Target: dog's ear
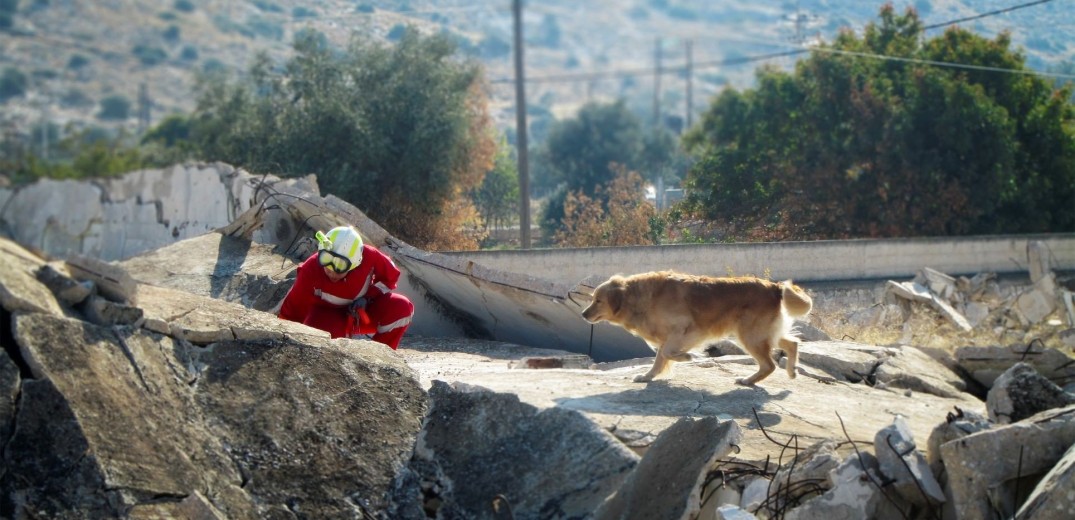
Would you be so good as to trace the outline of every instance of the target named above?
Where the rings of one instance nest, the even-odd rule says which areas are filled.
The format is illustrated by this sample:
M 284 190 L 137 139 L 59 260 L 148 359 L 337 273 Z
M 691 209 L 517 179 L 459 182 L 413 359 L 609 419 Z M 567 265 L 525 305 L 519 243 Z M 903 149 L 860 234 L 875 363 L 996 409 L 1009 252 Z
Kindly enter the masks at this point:
M 617 283 L 611 284 L 606 292 L 605 297 L 609 307 L 613 315 L 617 314 L 620 310 L 623 304 L 625 296 L 625 285 L 622 279 Z

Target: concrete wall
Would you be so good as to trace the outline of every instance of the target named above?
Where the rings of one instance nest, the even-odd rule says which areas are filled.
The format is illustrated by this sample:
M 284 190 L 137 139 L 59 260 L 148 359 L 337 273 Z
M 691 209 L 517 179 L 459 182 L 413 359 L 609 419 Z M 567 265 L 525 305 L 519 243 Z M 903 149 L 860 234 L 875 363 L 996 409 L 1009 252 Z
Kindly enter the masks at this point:
M 1008 273 L 1027 273 L 1027 242 L 1042 241 L 1050 252 L 1052 269 L 1059 271 L 1075 271 L 1075 233 L 1056 234 L 940 238 L 889 239 L 767 243 L 684 245 L 556 249 L 519 251 L 451 252 L 448 256 L 462 256 L 488 267 L 569 283 L 591 278 L 602 279 L 614 274 L 671 269 L 694 274 L 721 276 L 730 275 L 753 275 L 806 282 L 870 279 L 895 279 L 912 277 L 923 266 L 953 275 L 973 275 L 981 272 Z
M 135 171 L 121 177 L 83 181 L 45 179 L 16 189 L 0 189 L 0 231 L 21 244 L 39 249 L 57 257 L 79 254 L 109 260 L 119 260 L 184 239 L 200 235 L 227 224 L 249 207 L 255 188 L 248 182 L 253 176 L 225 164 L 199 164 L 193 163 L 161 169 Z

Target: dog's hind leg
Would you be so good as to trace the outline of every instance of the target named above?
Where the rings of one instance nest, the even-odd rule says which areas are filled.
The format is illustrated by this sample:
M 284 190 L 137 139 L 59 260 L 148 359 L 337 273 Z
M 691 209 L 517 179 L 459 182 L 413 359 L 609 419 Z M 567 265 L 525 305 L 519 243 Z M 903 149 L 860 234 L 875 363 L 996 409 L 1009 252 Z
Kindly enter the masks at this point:
M 757 362 L 759 366 L 756 373 L 746 378 L 736 380 L 736 383 L 745 386 L 751 386 L 769 376 L 775 370 L 776 365 L 771 356 L 771 347 L 768 340 L 763 340 L 753 344 L 744 344 L 745 349 Z
M 798 354 L 797 350 L 799 345 L 799 340 L 796 338 L 783 337 L 779 341 L 780 346 L 787 356 L 786 368 L 788 377 L 793 379 L 797 376 L 796 369 Z

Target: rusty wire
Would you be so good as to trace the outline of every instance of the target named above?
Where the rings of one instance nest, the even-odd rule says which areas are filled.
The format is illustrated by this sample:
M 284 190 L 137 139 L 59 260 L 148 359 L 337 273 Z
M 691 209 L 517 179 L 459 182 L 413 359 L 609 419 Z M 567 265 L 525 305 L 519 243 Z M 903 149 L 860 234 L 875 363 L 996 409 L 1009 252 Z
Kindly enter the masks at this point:
M 902 516 L 906 520 L 910 520 L 906 513 L 900 508 L 898 504 L 889 494 L 885 489 L 888 484 L 877 483 L 870 472 L 856 444 L 850 437 L 846 429 L 845 423 L 839 413 L 835 412 L 841 425 L 842 430 L 845 436 L 852 446 L 854 450 L 865 475 L 870 483 L 874 485 Z

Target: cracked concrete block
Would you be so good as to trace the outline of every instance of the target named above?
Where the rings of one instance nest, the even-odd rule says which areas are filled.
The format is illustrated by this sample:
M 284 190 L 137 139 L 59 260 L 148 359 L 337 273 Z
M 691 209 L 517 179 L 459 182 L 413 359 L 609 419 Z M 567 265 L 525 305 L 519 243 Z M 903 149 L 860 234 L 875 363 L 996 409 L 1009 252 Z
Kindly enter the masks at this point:
M 1068 394 L 1059 386 L 1040 374 L 1028 363 L 1017 363 L 998 377 L 987 395 L 987 409 L 990 420 L 1001 425 L 1019 421 L 1043 411 L 1075 404 L 1075 396 Z
M 830 471 L 828 478 L 833 486 L 823 494 L 789 511 L 782 517 L 786 520 L 820 520 L 874 518 L 879 504 L 886 499 L 875 485 L 870 483 L 871 475 L 874 481 L 879 481 L 876 465 L 872 459 L 864 458 L 861 462 L 857 456 L 852 455 Z
M 913 435 L 906 420 L 901 416 L 897 416 L 891 425 L 877 432 L 874 439 L 874 450 L 879 462 L 881 472 L 894 481 L 891 485 L 904 500 L 925 507 L 931 507 L 945 502 L 944 492 L 934 476 L 923 454 L 916 446 Z
M 700 497 L 707 473 L 717 460 L 726 455 L 739 443 L 742 433 L 735 421 L 721 421 L 713 416 L 698 418 L 682 417 L 659 436 L 616 493 L 594 513 L 595 520 L 608 520 L 636 518 L 650 518 L 683 519 L 695 517 L 701 509 Z
M 113 301 L 123 303 L 137 303 L 137 282 L 123 268 L 98 259 L 77 255 L 67 260 L 66 265 L 73 278 L 82 281 L 91 281 L 96 285 L 99 294 Z
M 1075 517 L 1075 470 L 1075 444 L 1063 456 L 1060 460 L 1041 480 L 1014 517 L 1020 519 L 1049 520 L 1065 520 Z
M 989 498 L 991 494 L 1010 494 L 1004 486 L 1018 477 L 1045 473 L 1055 465 L 1075 442 L 1075 405 L 1043 412 L 1019 422 L 982 431 L 942 444 L 940 450 L 948 478 L 957 518 L 993 518 L 995 512 Z M 999 511 L 1004 518 L 1015 511 Z

